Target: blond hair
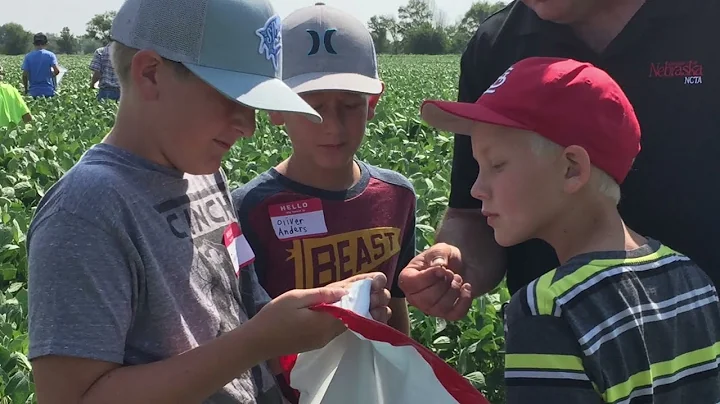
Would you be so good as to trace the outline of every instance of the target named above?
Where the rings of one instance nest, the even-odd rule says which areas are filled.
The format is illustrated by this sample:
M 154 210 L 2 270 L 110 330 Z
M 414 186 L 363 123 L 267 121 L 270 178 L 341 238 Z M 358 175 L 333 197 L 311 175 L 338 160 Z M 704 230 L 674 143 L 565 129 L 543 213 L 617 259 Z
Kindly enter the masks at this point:
M 134 48 L 129 47 L 119 42 L 114 41 L 109 45 L 110 60 L 121 87 L 127 86 L 130 81 L 130 71 L 133 58 L 137 54 L 139 50 Z M 171 65 L 178 74 L 183 76 L 191 74 L 191 73 L 183 64 L 163 58 L 167 62 L 171 64 Z
M 621 197 L 620 185 L 609 175 L 605 172 L 594 166 L 593 165 L 589 184 L 606 197 L 613 201 L 615 205 L 619 204 Z M 533 134 L 530 140 L 532 152 L 541 157 L 556 154 L 563 150 L 561 146 L 540 135 Z

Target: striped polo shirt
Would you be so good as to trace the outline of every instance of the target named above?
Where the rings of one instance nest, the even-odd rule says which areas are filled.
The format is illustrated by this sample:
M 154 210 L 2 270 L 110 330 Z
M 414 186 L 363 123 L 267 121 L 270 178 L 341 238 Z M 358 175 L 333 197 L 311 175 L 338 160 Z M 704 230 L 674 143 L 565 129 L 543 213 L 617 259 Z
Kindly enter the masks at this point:
M 512 298 L 505 311 L 507 403 L 593 403 L 716 404 L 720 402 L 720 378 L 718 370 L 720 354 L 720 306 L 716 290 L 708 276 L 687 257 L 649 238 L 647 244 L 633 251 L 596 252 L 579 255 L 520 289 Z

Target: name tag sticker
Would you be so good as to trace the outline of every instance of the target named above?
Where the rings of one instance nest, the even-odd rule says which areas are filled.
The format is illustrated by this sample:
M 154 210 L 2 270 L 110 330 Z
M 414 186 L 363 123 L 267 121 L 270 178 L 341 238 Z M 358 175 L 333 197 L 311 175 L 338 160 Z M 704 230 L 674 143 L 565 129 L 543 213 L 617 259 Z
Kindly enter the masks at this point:
M 318 198 L 304 200 L 296 201 L 283 204 L 278 204 L 269 206 L 269 214 L 272 225 L 276 235 L 280 240 L 291 240 L 311 236 L 328 234 L 322 205 L 322 201 Z
M 253 262 L 255 258 L 254 253 L 246 238 L 243 234 L 238 223 L 234 222 L 227 227 L 223 235 L 223 242 L 227 249 L 236 272 L 236 276 L 238 276 L 241 268 Z

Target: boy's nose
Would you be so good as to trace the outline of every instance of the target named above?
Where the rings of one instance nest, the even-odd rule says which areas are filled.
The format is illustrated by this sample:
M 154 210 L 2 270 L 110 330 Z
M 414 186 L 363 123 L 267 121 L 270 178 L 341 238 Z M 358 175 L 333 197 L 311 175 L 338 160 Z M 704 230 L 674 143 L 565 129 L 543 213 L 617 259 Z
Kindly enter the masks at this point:
M 235 104 L 235 108 L 232 110 L 231 121 L 231 125 L 234 130 L 242 133 L 242 136 L 248 137 L 253 135 L 256 128 L 256 110 L 248 108 L 241 105 Z
M 481 179 L 479 175 L 471 189 L 471 196 L 476 199 L 483 201 L 489 199 L 489 190 L 485 183 Z
M 343 123 L 342 118 L 335 110 L 331 110 L 323 114 L 323 121 L 322 126 L 324 134 L 335 136 L 339 136 L 343 131 Z

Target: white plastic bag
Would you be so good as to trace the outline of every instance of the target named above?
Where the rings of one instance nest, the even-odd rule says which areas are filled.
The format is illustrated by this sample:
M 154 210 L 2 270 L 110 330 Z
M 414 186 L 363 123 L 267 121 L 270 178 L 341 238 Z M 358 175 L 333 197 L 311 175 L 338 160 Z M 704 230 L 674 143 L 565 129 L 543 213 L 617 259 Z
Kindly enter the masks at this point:
M 347 296 L 334 305 L 320 305 L 313 309 L 331 314 L 342 320 L 348 327 L 347 331 L 320 350 L 300 354 L 293 358 L 282 358 L 283 365 L 289 375 L 289 385 L 300 393 L 299 404 L 368 404 L 372 403 L 405 404 L 429 403 L 438 404 L 489 404 L 487 400 L 461 375 L 436 355 L 407 336 L 388 326 L 372 319 L 369 313 L 371 280 L 355 282 Z
M 60 72 L 56 77 L 56 87 L 59 87 L 64 76 L 67 73 L 68 69 L 67 69 L 61 65 L 59 65 L 58 68 Z

